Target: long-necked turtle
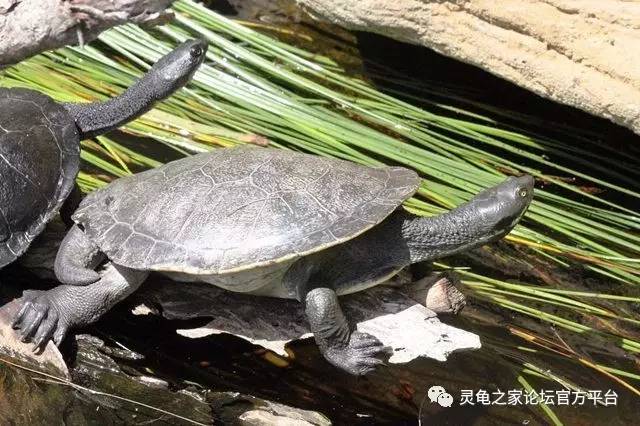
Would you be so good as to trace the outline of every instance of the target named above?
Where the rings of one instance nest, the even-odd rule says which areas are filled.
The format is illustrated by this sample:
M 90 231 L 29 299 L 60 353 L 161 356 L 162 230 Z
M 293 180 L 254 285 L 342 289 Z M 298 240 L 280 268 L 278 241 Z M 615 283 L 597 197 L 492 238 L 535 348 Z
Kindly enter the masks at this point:
M 73 189 L 80 162 L 80 140 L 92 137 L 116 128 L 149 110 L 156 101 L 166 98 L 187 82 L 204 59 L 207 46 L 202 40 L 192 40 L 184 43 L 156 63 L 145 75 L 122 94 L 105 102 L 85 103 L 58 103 L 48 96 L 33 90 L 21 88 L 0 88 L 0 268 L 4 267 L 25 252 L 34 238 L 39 235 L 51 218 L 56 215 Z
M 180 279 L 204 281 L 237 292 L 296 299 L 305 304 L 309 325 L 324 356 L 333 364 L 353 374 L 363 374 L 374 368 L 385 349 L 374 337 L 351 330 L 338 304 L 338 295 L 359 291 L 384 281 L 412 263 L 430 260 L 484 244 L 507 234 L 521 218 L 532 199 L 533 177 L 512 177 L 446 214 L 427 218 L 412 215 L 398 207 L 417 190 L 420 179 L 414 171 L 399 167 L 368 168 L 346 161 L 266 148 L 221 149 L 179 160 L 153 170 L 117 180 L 87 197 L 73 216 L 77 225 L 70 230 L 58 251 L 55 270 L 60 281 L 67 284 L 45 292 L 34 292 L 27 295 L 15 323 L 26 340 L 33 337 L 37 346 L 51 338 L 58 344 L 70 327 L 91 323 L 138 287 L 151 271 L 161 271 Z M 93 284 L 88 278 L 106 257 L 110 271 Z

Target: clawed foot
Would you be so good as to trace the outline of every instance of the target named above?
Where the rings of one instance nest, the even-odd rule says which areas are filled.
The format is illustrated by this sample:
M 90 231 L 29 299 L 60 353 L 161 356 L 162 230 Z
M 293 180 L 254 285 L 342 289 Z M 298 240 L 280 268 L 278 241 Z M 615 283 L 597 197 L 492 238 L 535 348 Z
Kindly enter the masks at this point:
M 22 298 L 22 305 L 12 324 L 14 329 L 18 329 L 22 342 L 34 342 L 34 352 L 38 352 L 43 350 L 47 343 L 52 337 L 55 344 L 58 345 L 62 342 L 68 330 L 69 326 L 62 316 L 60 308 L 56 302 L 56 298 L 48 291 L 25 291 Z
M 371 335 L 361 332 L 355 331 L 350 334 L 349 342 L 346 346 L 332 347 L 328 348 L 324 354 L 325 358 L 334 365 L 354 375 L 364 375 L 370 373 L 380 365 L 384 364 L 383 357 L 388 357 L 391 353 L 391 349 L 383 345 L 378 339 Z

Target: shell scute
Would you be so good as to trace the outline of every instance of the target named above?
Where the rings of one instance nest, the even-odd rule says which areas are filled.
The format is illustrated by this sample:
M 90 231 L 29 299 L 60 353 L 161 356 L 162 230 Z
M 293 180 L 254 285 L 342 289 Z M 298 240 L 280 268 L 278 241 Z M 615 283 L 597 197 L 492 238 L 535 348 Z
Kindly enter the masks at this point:
M 64 107 L 45 95 L 31 90 L 18 88 L 0 88 L 0 268 L 10 263 L 27 250 L 30 244 L 42 231 L 46 225 L 57 213 L 73 188 L 79 168 L 80 153 L 78 131 L 73 119 Z
M 175 161 L 159 168 L 119 180 L 87 196 L 73 218 L 85 227 L 85 231 L 111 259 L 122 265 L 134 268 L 203 274 L 228 273 L 286 261 L 323 249 L 355 237 L 383 220 L 418 189 L 419 178 L 415 172 L 397 167 L 371 168 L 340 160 L 324 158 L 283 150 L 244 147 L 229 149 L 220 149 Z M 131 226 L 132 234 L 105 232 L 105 224 L 113 223 L 114 218 Z

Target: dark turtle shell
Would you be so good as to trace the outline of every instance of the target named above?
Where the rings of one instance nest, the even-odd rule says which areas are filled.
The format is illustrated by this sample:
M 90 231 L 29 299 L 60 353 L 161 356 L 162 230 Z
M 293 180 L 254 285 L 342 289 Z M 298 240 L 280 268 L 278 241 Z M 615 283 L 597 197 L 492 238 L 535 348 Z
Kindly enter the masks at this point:
M 91 194 L 83 201 L 73 217 L 76 222 L 84 227 L 86 234 L 116 263 L 136 269 L 184 272 L 194 274 L 222 274 L 259 267 L 303 256 L 351 239 L 379 223 L 416 191 L 420 181 L 415 172 L 401 167 L 366 167 L 346 161 L 319 157 L 285 150 L 245 147 L 229 149 L 220 149 L 175 161 L 153 170 L 120 179 Z
M 28 89 L 12 88 L 0 88 L 0 267 L 6 266 L 27 250 L 32 240 L 41 233 L 47 223 L 59 210 L 72 189 L 79 167 L 79 135 L 74 121 L 64 108 L 48 96 Z

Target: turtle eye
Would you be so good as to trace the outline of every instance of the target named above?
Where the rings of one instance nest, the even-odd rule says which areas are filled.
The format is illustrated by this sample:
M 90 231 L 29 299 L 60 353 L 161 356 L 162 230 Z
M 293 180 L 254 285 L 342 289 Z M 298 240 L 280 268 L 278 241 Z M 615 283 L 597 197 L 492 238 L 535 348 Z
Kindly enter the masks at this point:
M 190 55 L 195 58 L 199 57 L 202 55 L 203 51 L 203 49 L 199 46 L 193 46 L 190 50 Z
M 520 197 L 524 198 L 528 195 L 528 191 L 525 189 L 520 189 L 519 192 Z

